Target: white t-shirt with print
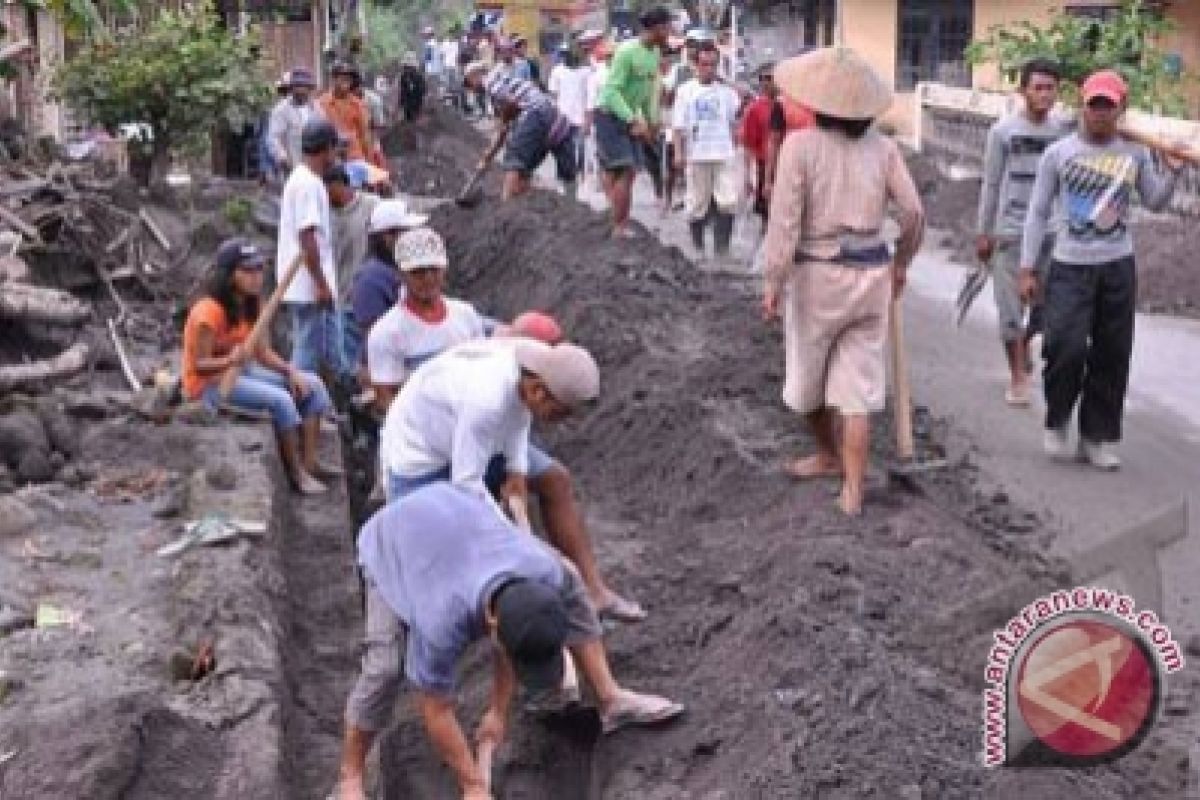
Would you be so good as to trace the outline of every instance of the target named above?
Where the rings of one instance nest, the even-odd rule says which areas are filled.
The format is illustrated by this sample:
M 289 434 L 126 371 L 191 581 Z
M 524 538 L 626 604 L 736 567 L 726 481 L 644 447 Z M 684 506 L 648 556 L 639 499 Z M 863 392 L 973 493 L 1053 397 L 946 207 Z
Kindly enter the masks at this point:
M 290 173 L 281 197 L 281 208 L 277 247 L 276 280 L 281 283 L 294 259 L 300 252 L 300 232 L 315 227 L 322 271 L 334 299 L 338 294 L 335 264 L 332 242 L 331 213 L 329 200 L 323 181 L 306 164 L 301 163 Z M 316 286 L 306 266 L 302 265 L 283 297 L 284 302 L 310 303 L 316 301 Z
M 694 162 L 723 162 L 731 159 L 735 156 L 734 131 L 740 100 L 736 92 L 726 84 L 715 82 L 705 85 L 694 79 L 683 84 L 677 91 L 674 104 L 673 127 L 685 135 L 687 160 Z
M 555 97 L 556 103 L 561 113 L 577 126 L 583 126 L 587 104 L 587 87 L 590 69 L 586 67 L 569 67 L 560 63 L 552 69 L 548 84 L 549 93 Z
M 490 498 L 484 480 L 489 461 L 497 454 L 505 455 L 508 472 L 527 474 L 529 437 L 533 417 L 518 395 L 520 371 L 513 348 L 485 340 L 462 343 L 419 367 L 405 383 L 387 413 L 380 440 L 380 460 L 386 471 L 416 479 L 449 466 L 453 483 Z
M 393 307 L 372 326 L 368 339 L 367 362 L 372 382 L 387 386 L 401 386 L 420 365 L 457 344 L 484 337 L 483 319 L 470 304 L 456 299 L 446 299 L 446 317 L 439 323 L 431 323 L 422 319 L 401 303 Z

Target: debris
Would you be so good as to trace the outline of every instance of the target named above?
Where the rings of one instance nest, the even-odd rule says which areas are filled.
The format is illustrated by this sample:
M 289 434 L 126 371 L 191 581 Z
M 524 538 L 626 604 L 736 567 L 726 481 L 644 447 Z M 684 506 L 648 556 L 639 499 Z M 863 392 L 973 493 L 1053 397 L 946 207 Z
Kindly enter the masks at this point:
M 164 234 L 159 226 L 150 214 L 146 208 L 140 208 L 138 214 L 140 219 L 153 236 L 163 250 L 169 253 L 172 250 L 170 241 Z
M 46 603 L 42 603 L 37 606 L 35 617 L 35 626 L 40 629 L 60 627 L 69 627 L 77 630 L 84 627 L 82 620 L 82 612 L 74 611 Z
M 9 635 L 19 630 L 31 628 L 35 626 L 35 617 L 27 610 L 0 603 L 0 638 Z
M 266 534 L 267 527 L 265 523 L 246 520 L 230 519 L 220 514 L 211 514 L 200 520 L 189 522 L 184 525 L 182 534 L 174 541 L 157 549 L 156 554 L 161 557 L 172 557 L 178 555 L 195 546 L 208 546 L 232 541 L 242 535 L 259 536 Z
M 19 386 L 44 383 L 48 381 L 73 375 L 83 370 L 86 365 L 89 351 L 85 343 L 79 342 L 57 356 L 27 363 L 7 365 L 0 365 L 0 391 L 10 391 Z
M 169 669 L 172 679 L 176 681 L 197 681 L 212 673 L 216 669 L 215 646 L 213 640 L 205 640 L 196 646 L 195 653 L 185 649 L 174 652 L 169 659 Z
M 229 463 L 223 461 L 205 469 L 207 485 L 212 488 L 221 491 L 230 491 L 237 487 L 237 470 Z
M 68 293 L 55 289 L 11 280 L 4 283 L 3 288 L 0 292 L 0 318 L 19 319 L 65 325 L 70 325 L 80 322 L 88 317 L 90 313 L 88 306 Z
M 10 494 L 0 496 L 0 538 L 21 535 L 36 524 L 38 520 L 37 514 L 24 502 L 15 495 Z
M 125 502 L 141 499 L 157 491 L 169 481 L 171 474 L 161 466 L 148 469 L 135 469 L 118 471 L 95 481 L 92 486 L 92 491 L 97 497 Z
M 117 331 L 115 321 L 109 317 L 107 324 L 109 334 L 119 360 L 122 372 L 129 386 L 135 393 L 142 391 L 143 385 L 135 373 L 128 356 L 127 352 Z M 111 281 L 107 281 L 109 286 L 115 294 L 115 289 L 112 289 Z M 118 301 L 122 308 L 122 314 L 124 314 L 124 306 Z
M 13 749 L 0 754 L 0 766 L 15 758 L 19 751 Z M 4 676 L 0 674 L 0 700 L 1 702 L 6 694 L 5 688 L 7 685 Z

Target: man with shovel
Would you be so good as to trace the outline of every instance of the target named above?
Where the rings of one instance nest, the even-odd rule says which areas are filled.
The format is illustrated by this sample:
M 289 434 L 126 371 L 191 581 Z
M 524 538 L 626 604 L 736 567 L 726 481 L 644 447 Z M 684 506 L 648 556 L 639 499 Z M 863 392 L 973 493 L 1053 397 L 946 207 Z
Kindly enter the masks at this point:
M 509 723 L 509 711 L 518 683 L 532 693 L 554 689 L 561 684 L 565 669 L 564 647 L 569 651 L 596 695 L 600 729 L 607 734 L 626 726 L 662 724 L 684 713 L 682 704 L 624 689 L 613 678 L 601 639 L 601 627 L 577 575 L 543 542 L 518 530 L 479 495 L 463 487 L 443 482 L 419 489 L 380 511 L 365 524 L 358 538 L 359 559 L 367 584 L 365 635 L 362 670 L 348 700 L 337 799 L 363 800 L 365 760 L 376 737 L 388 724 L 404 677 L 417 689 L 416 704 L 434 749 L 455 775 L 464 800 L 489 800 L 493 752 L 504 743 Z M 455 715 L 456 665 L 470 644 L 485 637 L 491 641 L 494 655 L 493 680 L 488 707 L 475 731 L 475 752 Z
M 529 191 L 532 175 L 549 154 L 554 156 L 558 178 L 569 196 L 576 197 L 578 162 L 576 154 L 576 138 L 579 134 L 579 128 L 559 110 L 553 99 L 532 81 L 519 78 L 499 66 L 488 72 L 480 61 L 466 67 L 463 83 L 469 91 L 485 88 L 501 124 L 492 143 L 477 167 L 477 175 L 484 171 L 501 148 L 507 144 L 502 162 L 505 173 L 502 196 L 506 200 Z M 465 200 L 469 192 L 464 191 L 462 196 Z

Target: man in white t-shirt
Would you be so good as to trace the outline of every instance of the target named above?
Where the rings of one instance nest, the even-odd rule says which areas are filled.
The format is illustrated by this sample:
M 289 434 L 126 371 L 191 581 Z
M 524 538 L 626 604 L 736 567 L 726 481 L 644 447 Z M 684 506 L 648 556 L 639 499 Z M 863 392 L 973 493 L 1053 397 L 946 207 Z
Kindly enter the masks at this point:
M 425 362 L 458 344 L 483 337 L 485 330 L 483 319 L 469 303 L 442 295 L 448 262 L 444 242 L 436 232 L 427 227 L 402 233 L 396 244 L 396 256 L 404 290 L 401 301 L 379 319 L 371 329 L 368 340 L 367 362 L 377 410 L 381 415 L 386 413 L 396 395 L 415 369 Z
M 582 132 L 586 126 L 587 108 L 587 89 L 590 67 L 578 65 L 578 58 L 568 43 L 559 47 L 559 63 L 554 66 L 549 76 L 548 89 L 562 113 Z M 582 171 L 584 164 L 584 137 L 582 133 L 575 137 L 576 162 L 578 171 Z
M 686 166 L 687 193 L 686 206 L 693 243 L 703 255 L 706 222 L 711 214 L 714 221 L 714 251 L 719 258 L 728 255 L 739 190 L 737 153 L 734 134 L 740 99 L 733 89 L 716 79 L 720 55 L 712 45 L 701 48 L 696 59 L 697 77 L 681 86 L 675 96 L 673 126 L 676 132 L 676 167 L 682 169 Z
M 590 30 L 581 34 L 578 41 L 588 61 L 587 74 L 585 85 L 585 124 L 583 129 L 585 136 L 585 169 L 595 176 L 599 190 L 600 173 L 595 155 L 596 150 L 593 120 L 600 92 L 604 85 L 613 51 L 611 46 L 598 31 Z
M 308 372 L 323 371 L 327 381 L 344 373 L 341 355 L 341 340 L 335 306 L 338 288 L 333 247 L 330 203 L 323 179 L 324 175 L 334 164 L 338 132 L 325 118 L 317 118 L 305 123 L 302 133 L 302 161 L 290 174 L 282 192 L 277 247 L 276 280 L 280 282 L 295 259 L 300 256 L 304 263 L 282 298 L 292 319 L 293 338 L 291 360 L 298 369 Z

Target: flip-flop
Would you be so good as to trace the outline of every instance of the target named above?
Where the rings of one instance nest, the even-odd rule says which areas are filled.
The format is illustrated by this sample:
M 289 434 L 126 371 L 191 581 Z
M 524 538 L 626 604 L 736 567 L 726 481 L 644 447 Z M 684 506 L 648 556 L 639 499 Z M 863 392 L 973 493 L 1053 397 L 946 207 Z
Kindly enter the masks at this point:
M 799 462 L 808 460 L 808 457 L 788 461 L 782 468 L 787 475 L 796 480 L 803 481 L 831 479 L 840 478 L 842 475 L 842 470 L 827 470 L 805 474 L 800 472 L 797 468 Z
M 597 615 L 603 620 L 607 619 L 623 623 L 636 623 L 645 620 L 648 615 L 645 609 L 639 603 L 624 598 L 614 594 L 612 598 L 605 606 L 597 608 Z
M 663 723 L 674 719 L 684 713 L 685 707 L 681 704 L 662 698 L 647 698 L 655 701 L 655 707 L 629 708 L 619 709 L 607 715 L 602 716 L 602 733 L 611 734 L 623 728 L 632 726 L 645 727 Z
M 1005 392 L 1005 400 L 1008 405 L 1015 408 L 1028 408 L 1031 404 L 1028 389 L 1021 391 L 1014 391 L 1010 386 Z

